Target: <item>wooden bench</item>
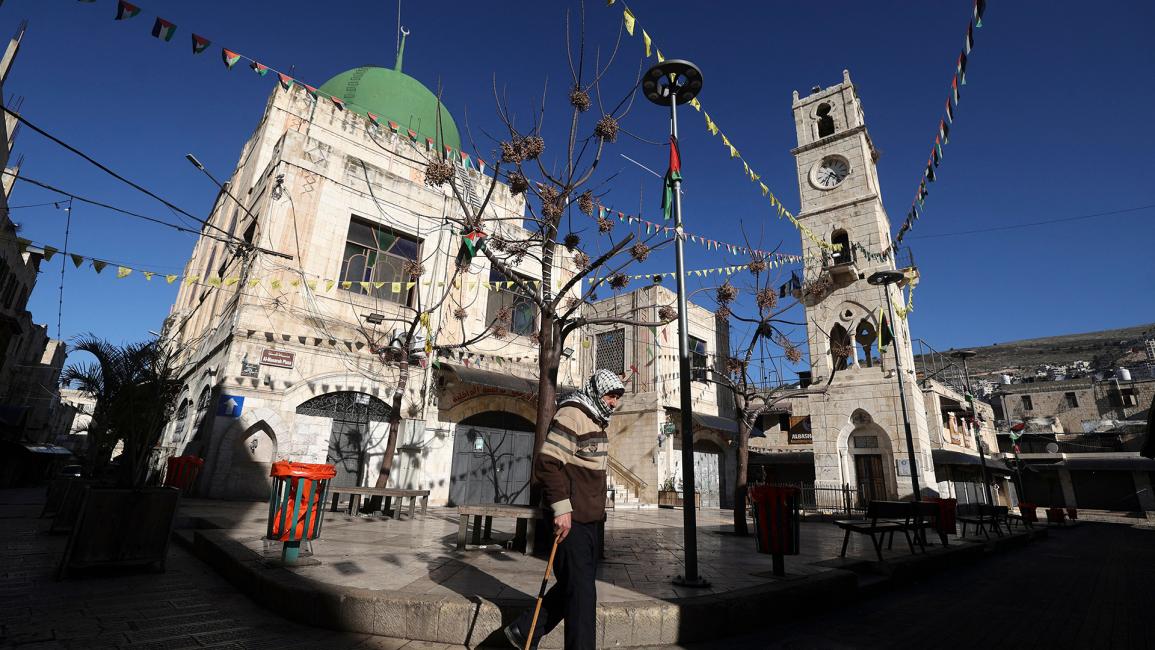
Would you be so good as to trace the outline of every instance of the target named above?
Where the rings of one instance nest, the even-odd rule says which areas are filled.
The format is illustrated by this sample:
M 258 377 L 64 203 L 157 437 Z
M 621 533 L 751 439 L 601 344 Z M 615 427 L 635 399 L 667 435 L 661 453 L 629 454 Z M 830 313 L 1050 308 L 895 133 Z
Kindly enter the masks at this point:
M 940 525 L 940 517 L 942 513 L 939 503 L 932 501 L 921 501 L 913 504 L 915 511 L 915 516 L 912 524 L 916 531 L 916 539 L 925 552 L 926 540 L 925 531 L 929 529 L 936 533 L 944 547 L 948 546 L 948 540 L 947 535 Z
M 986 504 L 963 504 L 958 507 L 958 514 L 955 519 L 962 524 L 961 536 L 966 537 L 968 525 L 975 525 L 977 533 L 982 533 L 988 540 L 990 537 L 990 531 L 994 531 L 997 536 L 1003 537 L 1002 525 L 1006 524 L 1009 534 L 1009 509 L 1005 506 L 993 506 Z
M 409 498 L 408 519 L 414 519 L 417 501 L 420 497 L 422 503 L 421 510 L 422 518 L 426 517 L 430 490 L 414 490 L 395 488 L 347 487 L 336 487 L 330 486 L 329 490 L 332 496 L 332 511 L 336 512 L 338 508 L 339 496 L 342 494 L 349 495 L 350 499 L 347 512 L 351 514 L 359 510 L 362 497 L 383 497 L 383 511 L 387 512 L 393 510 L 393 519 L 399 519 L 405 499 Z
M 909 532 L 914 528 L 912 522 L 917 514 L 914 502 L 871 501 L 868 506 L 865 519 L 857 520 L 835 520 L 835 525 L 844 530 L 845 534 L 840 557 L 845 557 L 851 532 L 869 535 L 879 560 L 883 560 L 881 552 L 883 542 L 889 533 L 890 537 L 888 548 L 893 544 L 894 532 L 902 532 L 905 536 L 912 554 L 916 552 Z
M 533 552 L 535 536 L 536 521 L 543 514 L 540 508 L 503 504 L 466 504 L 458 507 L 459 526 L 456 549 L 460 551 L 466 548 L 469 519 L 473 517 L 472 545 L 479 546 L 482 540 L 482 520 L 484 516 L 484 535 L 487 539 L 491 533 L 493 517 L 516 518 L 516 528 L 515 539 L 524 537 L 526 542 L 524 554 L 528 555 Z

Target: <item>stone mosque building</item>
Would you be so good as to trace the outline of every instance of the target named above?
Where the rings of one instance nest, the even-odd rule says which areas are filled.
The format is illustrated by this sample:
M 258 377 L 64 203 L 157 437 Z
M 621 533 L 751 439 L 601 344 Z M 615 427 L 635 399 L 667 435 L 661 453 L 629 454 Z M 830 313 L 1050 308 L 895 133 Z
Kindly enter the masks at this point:
M 399 380 L 396 364 L 383 364 L 377 352 L 418 309 L 448 296 L 410 346 L 414 360 L 403 392 L 401 428 L 393 470 L 395 485 L 432 490 L 431 503 L 508 499 L 516 502 L 528 477 L 536 393 L 536 306 L 480 254 L 456 284 L 448 282 L 462 246 L 462 235 L 446 219 L 461 217 L 450 187 L 429 187 L 423 182 L 426 160 L 446 147 L 460 153 L 461 137 L 450 112 L 427 87 L 401 71 L 400 56 L 396 68 L 359 67 L 334 76 L 314 95 L 299 83 L 275 88 L 187 263 L 186 272 L 201 279 L 181 285 L 163 335 L 180 350 L 184 390 L 165 438 L 169 454 L 194 454 L 206 459 L 197 492 L 213 498 L 267 498 L 270 464 L 280 459 L 337 465 L 337 485 L 374 485 L 385 448 L 389 410 Z M 436 333 L 438 344 L 460 342 L 481 333 L 503 308 L 511 313 L 508 337 L 483 339 L 461 357 L 435 359 L 424 355 L 422 336 Z M 490 177 L 458 165 L 454 182 L 458 191 L 477 205 Z M 498 183 L 486 217 L 524 214 L 524 199 Z M 577 357 L 562 360 L 561 384 L 575 385 L 581 382 Z M 572 258 L 562 250 L 554 275 L 567 281 L 574 273 Z M 525 280 L 541 280 L 528 259 L 514 268 Z M 511 239 L 529 234 L 505 220 L 497 233 Z M 513 459 L 494 464 L 497 449 L 511 452 Z M 419 276 L 411 277 L 415 262 L 424 267 Z

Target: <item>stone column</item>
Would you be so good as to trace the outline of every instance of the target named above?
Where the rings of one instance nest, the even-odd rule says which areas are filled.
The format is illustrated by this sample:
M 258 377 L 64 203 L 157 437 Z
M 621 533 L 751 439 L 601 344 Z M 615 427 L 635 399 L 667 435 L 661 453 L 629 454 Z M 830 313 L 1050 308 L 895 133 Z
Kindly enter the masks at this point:
M 1070 470 L 1066 469 L 1061 469 L 1058 471 L 1064 500 L 1066 507 L 1071 507 L 1078 508 Z

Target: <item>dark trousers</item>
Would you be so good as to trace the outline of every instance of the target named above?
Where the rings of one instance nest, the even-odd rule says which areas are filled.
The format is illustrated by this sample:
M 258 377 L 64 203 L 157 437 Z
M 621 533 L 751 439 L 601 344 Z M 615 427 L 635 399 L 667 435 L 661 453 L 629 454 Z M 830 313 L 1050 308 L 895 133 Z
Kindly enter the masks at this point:
M 596 574 L 599 552 L 598 525 L 574 522 L 566 539 L 559 545 L 554 563 L 554 571 L 557 581 L 544 597 L 534 634 L 534 648 L 544 636 L 565 620 L 565 650 L 593 650 L 596 645 Z M 523 637 L 527 635 L 532 621 L 533 609 L 523 613 L 513 624 Z

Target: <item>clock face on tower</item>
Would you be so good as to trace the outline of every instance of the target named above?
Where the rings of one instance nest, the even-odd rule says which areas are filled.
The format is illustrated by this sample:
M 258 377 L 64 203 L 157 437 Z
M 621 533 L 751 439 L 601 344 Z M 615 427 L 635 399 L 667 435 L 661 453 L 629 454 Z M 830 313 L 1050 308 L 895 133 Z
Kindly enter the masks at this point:
M 831 189 L 837 186 L 849 175 L 850 169 L 849 161 L 840 156 L 826 156 L 819 164 L 815 166 L 811 173 L 811 181 L 814 186 L 820 189 Z

